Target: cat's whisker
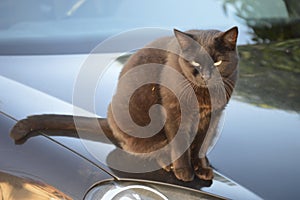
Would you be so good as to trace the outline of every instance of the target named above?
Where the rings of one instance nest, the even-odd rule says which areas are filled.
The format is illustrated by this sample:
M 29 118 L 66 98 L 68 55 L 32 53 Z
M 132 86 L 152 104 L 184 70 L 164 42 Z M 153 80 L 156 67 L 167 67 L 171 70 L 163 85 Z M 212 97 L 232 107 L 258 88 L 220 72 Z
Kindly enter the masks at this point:
M 190 91 L 189 87 L 193 87 L 191 83 L 187 80 L 182 81 L 180 84 L 182 84 L 180 95 L 178 100 L 180 101 L 178 102 L 182 102 L 182 98 L 186 98 L 190 95 L 186 94 L 185 93 Z
M 228 79 L 223 79 L 224 85 L 224 87 L 226 91 L 226 96 L 228 100 L 231 96 L 232 92 L 234 88 L 234 82 L 232 80 Z

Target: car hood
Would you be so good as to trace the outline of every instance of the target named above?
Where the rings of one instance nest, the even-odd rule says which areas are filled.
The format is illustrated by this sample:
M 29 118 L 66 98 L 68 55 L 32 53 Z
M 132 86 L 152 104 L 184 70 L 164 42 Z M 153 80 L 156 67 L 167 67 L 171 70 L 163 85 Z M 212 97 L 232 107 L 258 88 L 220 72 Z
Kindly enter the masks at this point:
M 94 116 L 91 112 L 83 109 L 79 109 L 71 103 L 72 99 L 68 96 L 69 92 L 75 83 L 82 63 L 88 57 L 85 55 L 77 55 L 75 56 L 46 56 L 38 57 L 40 63 L 46 62 L 50 59 L 52 64 L 62 65 L 62 63 L 68 63 L 61 71 L 60 76 L 54 76 L 53 68 L 44 63 L 40 73 L 29 66 L 24 71 L 21 67 L 22 74 L 15 74 L 17 65 L 11 65 L 10 58 L 2 57 L 2 60 L 6 60 L 11 67 L 1 71 L 0 84 L 4 92 L 0 94 L 1 112 L 16 121 L 27 117 L 33 115 L 49 113 L 54 114 L 63 114 L 74 115 L 74 112 L 86 116 Z M 107 140 L 100 137 L 96 139 L 87 133 L 81 133 L 79 137 L 69 137 L 62 132 L 58 131 L 43 131 L 44 136 L 50 138 L 65 147 L 88 160 L 119 180 L 138 180 L 151 182 L 155 181 L 204 191 L 214 194 L 233 199 L 238 199 L 242 196 L 251 199 L 260 199 L 255 194 L 216 171 L 215 172 L 215 177 L 213 181 L 204 181 L 196 179 L 192 182 L 186 183 L 177 180 L 172 173 L 168 173 L 163 170 L 136 172 L 132 170 L 123 170 L 125 165 L 130 168 L 130 166 L 134 166 L 134 170 L 139 169 L 143 169 L 148 166 L 150 161 L 124 153 L 120 155 L 118 149 L 112 144 L 107 143 Z M 120 64 L 116 64 L 111 71 L 107 70 L 107 78 L 102 80 L 110 87 L 104 91 L 100 89 L 99 93 L 111 96 L 118 73 L 115 73 L 120 70 Z M 26 56 L 17 56 L 13 59 L 21 62 L 28 61 Z M 116 57 L 116 54 L 109 54 L 104 57 L 111 59 Z M 109 100 L 105 100 L 102 107 L 107 106 Z M 30 79 L 22 73 L 31 74 Z M 67 67 L 71 64 L 77 64 L 71 68 Z M 113 160 L 114 165 L 110 164 Z M 54 84 L 58 84 L 55 88 Z M 105 97 L 106 99 L 111 97 Z

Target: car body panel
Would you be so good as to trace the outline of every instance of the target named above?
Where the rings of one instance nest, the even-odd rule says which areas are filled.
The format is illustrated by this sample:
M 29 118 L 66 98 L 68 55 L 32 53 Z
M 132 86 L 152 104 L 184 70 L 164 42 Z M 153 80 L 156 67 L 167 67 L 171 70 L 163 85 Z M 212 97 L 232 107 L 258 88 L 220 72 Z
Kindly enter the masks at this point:
M 30 139 L 23 144 L 15 144 L 13 140 L 10 138 L 8 133 L 16 121 L 11 119 L 4 115 L 0 115 L 1 132 L 0 149 L 0 156 L 1 160 L 0 165 L 0 171 L 8 176 L 5 177 L 1 176 L 1 183 L 10 182 L 12 176 L 19 177 L 25 180 L 33 180 L 52 186 L 73 199 L 82 199 L 84 194 L 97 182 L 108 180 L 113 180 L 113 177 L 82 157 L 63 146 L 50 139 L 43 136 L 38 136 Z
M 12 139 L 8 135 L 9 131 L 16 121 L 24 118 L 30 115 L 37 114 L 53 113 L 60 114 L 74 114 L 74 108 L 72 104 L 63 100 L 48 94 L 37 89 L 33 88 L 34 81 L 30 81 L 31 86 L 25 85 L 26 79 L 19 82 L 10 78 L 18 79 L 18 77 L 6 74 L 9 78 L 1 76 L 0 81 L 1 86 L 6 89 L 7 93 L 0 94 L 1 104 L 1 111 L 5 118 L 11 118 L 9 127 L 3 130 L 5 140 L 1 140 L 9 146 L 2 145 L 2 149 L 21 149 L 26 154 L 12 157 L 8 163 L 13 166 L 22 166 L 22 170 L 29 174 L 29 178 L 37 178 L 43 180 L 47 180 L 47 183 L 71 196 L 77 194 L 68 194 L 69 188 L 65 188 L 59 184 L 64 184 L 64 180 L 50 180 L 57 176 L 64 179 L 68 175 L 64 171 L 70 172 L 74 176 L 81 172 L 82 167 L 76 166 L 76 162 L 83 163 L 93 169 L 75 178 L 75 182 L 82 179 L 81 176 L 85 176 L 84 180 L 88 179 L 90 182 L 78 185 L 92 186 L 105 180 L 114 178 L 120 180 L 132 180 L 144 182 L 159 182 L 165 184 L 177 185 L 179 187 L 191 188 L 198 191 L 199 190 L 232 199 L 238 199 L 242 197 L 245 199 L 260 199 L 258 196 L 217 172 L 213 183 L 196 179 L 192 182 L 186 183 L 177 180 L 174 175 L 163 170 L 150 171 L 146 173 L 136 173 L 120 171 L 111 166 L 110 161 L 118 160 L 118 164 L 130 166 L 133 164 L 142 168 L 149 164 L 147 160 L 137 158 L 128 154 L 119 155 L 116 151 L 116 146 L 102 141 L 94 141 L 86 139 L 90 137 L 89 133 L 81 133 L 79 137 L 68 137 L 68 135 L 60 131 L 44 131 L 17 144 L 14 144 Z M 30 149 L 39 149 L 44 148 L 39 157 L 34 156 L 35 160 L 29 160 L 25 163 L 33 163 L 24 169 L 21 163 L 15 163 L 16 161 L 25 162 L 26 158 L 30 156 Z M 106 76 L 111 77 L 106 83 L 112 91 L 114 86 L 112 82 L 117 80 L 117 73 L 112 77 L 110 72 L 106 71 Z M 60 163 L 59 168 L 61 172 L 55 172 L 50 163 Z M 40 160 L 46 165 L 35 167 L 31 165 Z M 64 163 L 59 156 L 66 156 L 71 153 L 70 158 L 64 157 L 64 159 L 73 161 Z M 43 89 L 38 79 L 35 88 Z M 7 153 L 3 152 L 3 158 L 10 154 L 14 155 L 17 153 Z M 48 152 L 48 156 L 44 151 L 54 148 L 54 152 Z M 114 65 L 116 71 L 121 69 L 119 65 Z M 2 166 L 0 169 L 7 169 L 11 166 Z M 89 115 L 89 112 L 83 111 L 83 114 Z M 76 78 L 68 76 L 71 81 Z M 76 189 L 79 195 L 82 190 Z M 91 147 L 97 151 L 89 151 Z M 45 75 L 42 80 L 45 81 L 47 77 Z M 37 168 L 43 172 L 36 172 Z M 86 161 L 77 161 L 81 158 Z M 72 189 L 74 189 L 75 185 L 71 185 Z M 61 90 L 67 89 L 62 86 Z M 53 172 L 57 175 L 52 176 Z M 102 176 L 103 173 L 107 173 L 106 175 Z M 71 174 L 68 178 L 70 181 Z M 63 82 L 67 82 L 65 78 Z M 74 77 L 77 74 L 73 73 Z M 71 164 L 73 168 L 69 167 Z M 0 124 L 6 124 L 5 122 Z M 18 169 L 12 170 L 17 171 Z
M 31 179 L 26 177 L 24 178 L 19 176 L 11 175 L 10 171 L 8 173 L 0 172 L 0 194 L 2 199 L 10 200 L 11 199 L 37 199 L 41 200 L 54 199 L 64 199 L 68 200 L 73 199 L 60 191 L 53 187 L 42 182 L 40 182 L 34 179 Z

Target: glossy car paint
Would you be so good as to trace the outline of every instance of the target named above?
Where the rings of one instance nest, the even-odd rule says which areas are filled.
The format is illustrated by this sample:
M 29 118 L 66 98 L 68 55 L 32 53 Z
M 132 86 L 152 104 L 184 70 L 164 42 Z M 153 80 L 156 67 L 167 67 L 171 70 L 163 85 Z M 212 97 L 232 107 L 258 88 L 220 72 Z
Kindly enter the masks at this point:
M 1 130 L 0 151 L 1 162 L 0 163 L 1 178 L 0 179 L 2 183 L 9 183 L 13 181 L 10 176 L 20 177 L 24 180 L 43 186 L 44 183 L 55 188 L 72 199 L 82 199 L 87 191 L 97 182 L 114 179 L 110 175 L 82 157 L 63 146 L 52 140 L 43 136 L 38 136 L 27 141 L 23 144 L 15 144 L 13 140 L 8 136 L 9 131 L 15 123 L 16 121 L 2 114 L 0 117 Z M 3 174 L 10 175 L 5 177 Z
M 83 138 L 69 137 L 62 132 L 58 131 L 54 131 L 42 132 L 16 144 L 9 136 L 9 131 L 17 119 L 20 119 L 33 113 L 37 114 L 46 113 L 56 113 L 73 114 L 73 106 L 66 102 L 20 83 L 2 76 L 0 79 L 1 84 L 9 93 L 1 95 L 2 103 L 1 109 L 5 119 L 10 119 L 10 124 L 7 128 L 3 130 L 5 140 L 0 140 L 7 145 L 1 145 L 5 151 L 1 151 L 3 158 L 10 156 L 8 160 L 9 166 L 2 166 L 0 170 L 10 169 L 6 173 L 22 177 L 25 172 L 27 178 L 41 181 L 56 188 L 60 191 L 69 196 L 76 199 L 80 199 L 86 192 L 90 188 L 94 185 L 107 180 L 117 179 L 118 180 L 133 180 L 141 182 L 151 182 L 156 181 L 164 184 L 168 183 L 182 187 L 192 188 L 196 190 L 206 191 L 210 193 L 232 199 L 238 199 L 242 197 L 248 199 L 259 199 L 259 197 L 220 174 L 216 172 L 216 176 L 213 183 L 195 179 L 195 181 L 190 183 L 184 183 L 176 179 L 173 175 L 162 170 L 146 173 L 127 173 L 110 168 L 109 160 L 116 158 L 123 165 L 139 165 L 142 167 L 148 164 L 148 161 L 124 154 L 121 156 L 114 152 L 115 147 L 104 142 L 98 141 L 84 141 L 89 135 Z M 87 142 L 92 143 L 99 150 L 97 156 L 88 151 L 86 147 Z M 19 155 L 15 149 L 22 149 L 25 155 Z M 27 107 L 31 101 L 35 102 L 33 106 Z M 6 149 L 13 149 L 12 152 L 7 153 Z M 19 174 L 12 173 L 17 170 Z M 6 124 L 5 121 L 0 124 Z M 109 83 L 106 84 L 111 87 Z M 13 98 L 16 96 L 20 98 Z

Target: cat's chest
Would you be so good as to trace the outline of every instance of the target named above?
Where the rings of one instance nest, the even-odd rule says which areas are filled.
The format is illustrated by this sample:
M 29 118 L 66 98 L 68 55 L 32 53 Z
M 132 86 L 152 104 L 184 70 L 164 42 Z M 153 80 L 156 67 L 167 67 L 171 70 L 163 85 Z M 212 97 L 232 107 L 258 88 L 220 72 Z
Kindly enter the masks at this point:
M 211 97 L 209 91 L 205 88 L 200 90 L 195 91 L 195 94 L 197 98 L 198 104 L 200 110 L 210 110 L 211 108 Z
M 210 116 L 212 108 L 210 94 L 209 96 L 209 92 L 203 91 L 202 91 L 200 95 L 198 94 L 197 93 L 198 106 L 198 110 L 197 108 L 198 113 L 196 114 L 198 114 L 200 119 L 207 118 L 205 117 Z
M 211 113 L 211 107 L 199 107 L 199 109 L 198 114 L 200 118 L 203 118 L 209 116 Z

